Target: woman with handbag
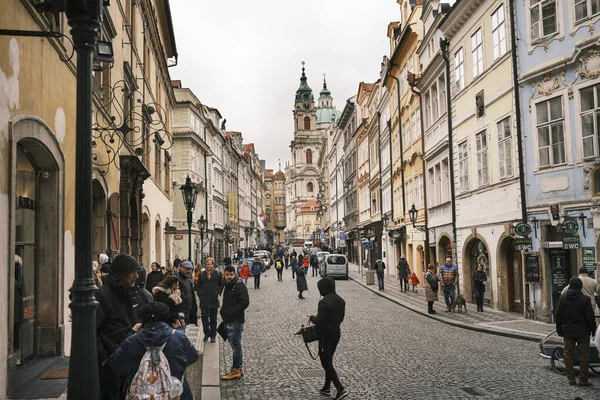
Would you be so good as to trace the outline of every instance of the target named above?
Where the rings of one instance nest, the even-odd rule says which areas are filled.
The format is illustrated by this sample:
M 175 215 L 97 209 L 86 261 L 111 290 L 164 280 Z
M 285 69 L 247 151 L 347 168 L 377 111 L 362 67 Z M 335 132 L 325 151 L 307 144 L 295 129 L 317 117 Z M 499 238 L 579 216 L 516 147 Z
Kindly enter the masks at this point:
M 302 264 L 297 267 L 296 272 L 296 281 L 298 294 L 298 298 L 300 299 L 304 299 L 306 298 L 302 296 L 303 291 L 309 290 L 308 289 L 306 278 L 306 272 L 307 268 L 302 265 Z
M 427 267 L 427 271 L 425 279 L 425 289 L 426 299 L 428 303 L 428 314 L 436 314 L 436 312 L 433 308 L 433 303 L 438 300 L 438 283 L 440 279 L 434 272 L 435 266 L 430 263 Z
M 335 291 L 335 281 L 331 278 L 322 278 L 317 284 L 320 293 L 323 297 L 319 302 L 317 316 L 309 316 L 309 320 L 316 326 L 316 330 L 320 334 L 319 347 L 319 355 L 321 363 L 326 375 L 324 387 L 320 389 L 320 394 L 329 395 L 331 391 L 330 386 L 332 381 L 338 391 L 335 400 L 343 399 L 348 395 L 348 391 L 343 387 L 339 379 L 336 371 L 333 365 L 333 358 L 339 341 L 341 336 L 340 324 L 343 322 L 345 314 L 345 302 Z

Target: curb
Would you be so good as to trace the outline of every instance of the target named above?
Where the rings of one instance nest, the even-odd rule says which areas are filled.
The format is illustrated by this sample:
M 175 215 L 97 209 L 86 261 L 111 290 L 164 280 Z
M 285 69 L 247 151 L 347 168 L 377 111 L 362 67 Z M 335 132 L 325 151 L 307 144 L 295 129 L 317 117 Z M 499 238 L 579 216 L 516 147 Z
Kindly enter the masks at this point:
M 419 309 L 411 305 L 400 302 L 398 299 L 384 293 L 372 289 L 367 285 L 351 276 L 349 278 L 373 293 L 407 309 L 414 312 L 446 324 L 461 328 L 484 333 L 539 343 L 543 338 L 523 333 L 506 331 L 482 326 L 478 326 L 456 321 L 434 314 L 433 315 Z

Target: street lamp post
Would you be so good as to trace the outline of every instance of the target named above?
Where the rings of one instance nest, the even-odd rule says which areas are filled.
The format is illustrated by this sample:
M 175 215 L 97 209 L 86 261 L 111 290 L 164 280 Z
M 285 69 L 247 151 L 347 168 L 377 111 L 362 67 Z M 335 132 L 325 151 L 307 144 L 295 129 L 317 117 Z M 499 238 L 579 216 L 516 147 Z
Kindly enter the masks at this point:
M 189 252 L 188 253 L 188 260 L 191 261 L 192 259 L 192 242 L 191 238 L 192 216 L 196 203 L 197 193 L 198 195 L 198 189 L 197 185 L 192 182 L 189 175 L 188 175 L 186 179 L 185 184 L 180 187 L 185 207 L 187 211 L 188 237 Z
M 231 231 L 232 229 L 230 225 L 226 224 L 224 227 L 224 232 L 226 244 L 225 247 L 225 256 L 228 256 L 229 254 L 229 246 L 231 234 Z
M 254 229 L 254 221 L 250 221 L 250 233 L 253 233 Z
M 75 255 L 75 280 L 71 289 L 72 299 L 70 305 L 72 316 L 71 352 L 68 381 L 68 399 L 88 399 L 95 400 L 99 398 L 99 381 L 96 342 L 96 309 L 98 304 L 94 294 L 97 289 L 92 276 L 91 260 L 93 259 L 92 250 L 92 78 L 93 58 L 99 36 L 100 25 L 102 20 L 103 4 L 102 0 L 91 0 L 86 2 L 71 0 L 66 2 L 66 13 L 71 30 L 74 48 L 77 55 L 76 108 L 76 147 L 75 188 L 77 192 L 75 210 L 75 232 L 77 237 Z
M 416 225 L 416 223 L 418 212 L 418 211 L 413 203 L 412 206 L 410 210 L 409 211 L 409 217 L 413 227 L 414 228 L 420 231 L 424 232 L 425 230 L 425 226 L 420 225 Z
M 203 213 L 198 221 L 198 224 L 200 236 L 201 243 L 200 244 L 201 252 L 200 265 L 204 265 L 203 241 L 204 237 L 204 233 L 207 227 L 207 221 L 204 216 Z
M 245 247 L 248 248 L 249 248 L 249 243 L 248 239 L 249 237 L 250 229 L 246 227 L 245 229 L 244 227 L 245 239 Z

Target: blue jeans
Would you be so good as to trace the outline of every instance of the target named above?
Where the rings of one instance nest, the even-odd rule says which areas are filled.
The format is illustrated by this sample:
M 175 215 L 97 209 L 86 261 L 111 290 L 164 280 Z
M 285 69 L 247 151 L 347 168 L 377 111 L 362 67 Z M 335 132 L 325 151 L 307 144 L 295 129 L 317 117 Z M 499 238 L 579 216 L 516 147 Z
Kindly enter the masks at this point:
M 484 295 L 484 291 L 475 290 L 474 292 L 476 300 L 478 311 L 483 308 Z
M 243 323 L 227 323 L 225 327 L 227 333 L 227 337 L 230 343 L 232 349 L 233 357 L 233 368 L 240 368 L 243 364 L 242 334 L 243 330 Z
M 446 305 L 449 306 L 453 306 L 455 301 L 455 286 L 454 284 L 452 285 L 448 285 L 444 286 L 443 292 Z
M 383 290 L 384 288 L 384 274 L 382 271 L 381 273 L 377 272 L 377 277 L 379 290 Z

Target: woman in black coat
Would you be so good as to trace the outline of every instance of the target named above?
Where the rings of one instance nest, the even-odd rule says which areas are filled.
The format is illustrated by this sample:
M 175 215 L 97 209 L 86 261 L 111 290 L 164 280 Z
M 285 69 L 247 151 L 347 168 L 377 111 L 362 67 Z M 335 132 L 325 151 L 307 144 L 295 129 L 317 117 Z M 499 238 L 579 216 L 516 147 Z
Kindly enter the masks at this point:
M 485 281 L 487 281 L 487 277 L 483 269 L 483 265 L 480 263 L 478 263 L 476 269 L 473 274 L 472 277 L 474 287 L 474 291 L 477 305 L 477 312 L 483 312 L 483 302 L 485 290 Z
M 308 290 L 306 278 L 306 269 L 302 264 L 298 263 L 298 266 L 296 270 L 296 277 L 297 289 L 299 293 L 298 296 L 299 299 L 304 299 L 303 294 L 302 296 L 303 291 L 304 291 Z
M 177 276 L 168 276 L 155 287 L 153 288 L 152 292 L 154 296 L 154 301 L 162 303 L 168 306 L 170 310 L 170 314 L 178 313 L 183 311 L 181 293 L 179 287 L 179 281 Z
M 156 261 L 151 264 L 151 271 L 148 275 L 146 279 L 146 283 L 145 287 L 148 291 L 152 292 L 153 288 L 157 286 L 159 282 L 161 282 L 165 277 L 161 267 Z

